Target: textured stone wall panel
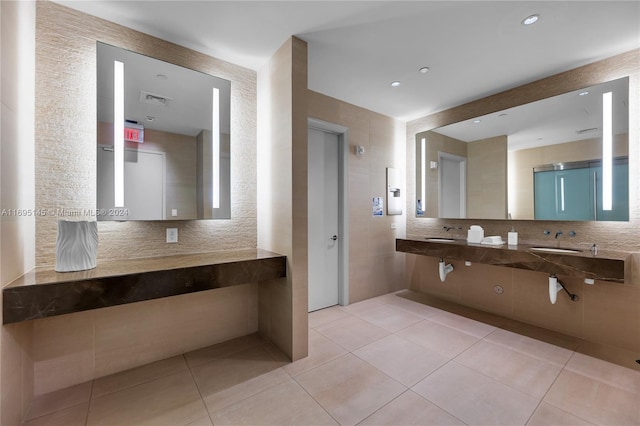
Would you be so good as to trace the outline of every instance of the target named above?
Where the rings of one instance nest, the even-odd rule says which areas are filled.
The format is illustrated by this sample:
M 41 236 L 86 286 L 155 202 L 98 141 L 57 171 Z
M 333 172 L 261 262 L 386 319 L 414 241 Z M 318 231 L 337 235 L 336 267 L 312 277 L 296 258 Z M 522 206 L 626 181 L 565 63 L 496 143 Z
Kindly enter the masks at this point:
M 49 212 L 36 220 L 36 266 L 54 265 L 55 259 L 55 245 L 58 219 L 77 220 L 93 220 L 91 216 L 70 216 L 96 207 L 96 42 L 100 41 L 223 78 L 231 80 L 231 220 L 209 221 L 100 223 L 98 261 L 159 256 L 256 247 L 256 72 L 53 3 L 43 1 L 37 3 L 36 51 L 36 208 Z M 179 244 L 165 244 L 166 227 L 179 228 Z

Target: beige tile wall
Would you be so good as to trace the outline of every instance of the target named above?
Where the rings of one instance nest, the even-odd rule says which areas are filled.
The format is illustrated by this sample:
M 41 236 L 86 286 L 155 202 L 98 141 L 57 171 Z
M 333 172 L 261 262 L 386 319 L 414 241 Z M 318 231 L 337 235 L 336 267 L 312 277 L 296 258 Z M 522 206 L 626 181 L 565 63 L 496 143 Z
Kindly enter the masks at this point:
M 501 235 L 505 238 L 512 225 L 517 229 L 520 243 L 559 244 L 575 245 L 597 243 L 602 247 L 630 252 L 626 262 L 626 284 L 619 284 L 597 281 L 593 287 L 571 277 L 560 277 L 581 299 L 573 303 L 560 293 L 556 305 L 551 305 L 548 295 L 548 276 L 542 273 L 479 265 L 465 267 L 463 262 L 453 262 L 455 269 L 442 284 L 437 275 L 437 258 L 407 255 L 407 274 L 410 288 L 429 293 L 464 304 L 601 343 L 640 353 L 640 274 L 639 269 L 640 249 L 640 148 L 638 120 L 630 120 L 629 136 L 630 188 L 630 222 L 539 222 L 528 220 L 509 221 L 497 220 L 451 220 L 407 217 L 407 237 L 422 238 L 426 236 L 445 236 L 444 225 L 462 226 L 463 231 L 454 231 L 461 237 L 466 236 L 466 230 L 472 223 L 483 226 L 486 235 Z M 640 110 L 640 51 L 636 50 L 563 73 L 480 100 L 407 123 L 407 167 L 408 207 L 412 207 L 415 196 L 415 146 L 416 134 L 438 127 L 543 98 L 629 75 L 629 103 L 630 117 L 637 117 Z M 578 234 L 571 240 L 554 241 L 553 235 L 557 230 L 574 231 Z M 491 291 L 494 285 L 503 285 L 505 292 L 499 296 Z M 542 234 L 545 228 L 552 231 L 551 238 Z
M 32 324 L 23 323 L 19 324 L 3 325 L 0 334 L 0 356 L 2 360 L 2 374 L 1 383 L 2 387 L 1 402 L 2 407 L 0 421 L 2 425 L 20 425 L 24 415 L 34 394 L 34 376 L 33 372 L 34 362 L 32 357 L 33 351 L 31 346 L 33 330 Z
M 579 300 L 573 303 L 562 290 L 558 295 L 556 304 L 550 304 L 548 292 L 548 275 L 544 273 L 472 263 L 469 267 L 462 261 L 447 261 L 454 266 L 454 271 L 448 274 L 444 283 L 440 281 L 438 274 L 438 258 L 407 254 L 410 288 L 461 304 L 588 340 L 640 353 L 640 286 L 597 281 L 594 285 L 584 284 L 583 279 L 567 276 L 559 276 L 569 291 L 578 295 Z M 501 295 L 495 292 L 496 285 L 503 288 Z
M 490 219 L 507 219 L 507 136 L 499 136 L 492 138 L 474 141 L 467 144 L 467 217 L 480 217 Z
M 37 2 L 36 46 L 36 208 L 74 210 L 95 208 L 96 174 L 96 42 L 100 41 L 230 80 L 231 88 L 231 220 L 159 222 L 100 222 L 98 261 L 119 259 L 125 257 L 149 257 L 230 249 L 256 247 L 256 72 L 46 1 Z M 47 215 L 36 219 L 36 265 L 53 265 L 55 258 L 56 221 L 61 218 Z M 165 244 L 165 228 L 169 226 L 179 228 L 180 244 Z
M 349 146 L 348 164 L 349 258 L 349 302 L 352 303 L 400 289 L 405 288 L 404 269 L 404 254 L 395 252 L 395 238 L 400 238 L 404 236 L 406 212 L 399 216 L 372 217 L 372 198 L 378 196 L 386 198 L 386 167 L 393 167 L 403 170 L 405 161 L 404 141 L 405 129 L 404 123 L 394 119 L 321 94 L 313 91 L 308 91 L 308 116 L 314 118 L 349 128 L 347 138 Z M 354 154 L 354 148 L 357 144 L 365 147 L 365 155 L 359 157 Z
M 260 288 L 260 331 L 275 342 L 285 353 L 295 360 L 307 356 L 308 305 L 307 278 L 307 127 L 306 108 L 307 66 L 307 44 L 293 36 L 283 44 L 259 72 L 259 104 L 261 120 L 259 127 L 258 153 L 261 160 L 258 164 L 259 204 L 258 247 L 287 255 L 287 278 L 273 281 Z
M 0 218 L 0 290 L 12 280 L 33 268 L 35 264 L 35 218 L 31 216 L 13 214 L 15 208 L 25 212 L 34 210 L 34 166 L 33 162 L 34 140 L 34 84 L 35 66 L 34 60 L 35 46 L 35 2 L 8 2 L 2 1 L 0 5 L 1 24 L 0 28 L 1 50 L 0 72 L 1 76 L 0 97 L 2 123 L 0 127 L 0 209 L 7 210 Z M 0 424 L 7 426 L 19 426 L 33 395 L 32 324 L 25 323 L 0 326 Z M 3 297 L 0 292 L 0 306 Z
M 26 324 L 32 324 L 35 389 L 35 394 L 39 395 L 180 354 L 258 331 L 258 283 L 243 285 L 135 303 L 35 320 Z

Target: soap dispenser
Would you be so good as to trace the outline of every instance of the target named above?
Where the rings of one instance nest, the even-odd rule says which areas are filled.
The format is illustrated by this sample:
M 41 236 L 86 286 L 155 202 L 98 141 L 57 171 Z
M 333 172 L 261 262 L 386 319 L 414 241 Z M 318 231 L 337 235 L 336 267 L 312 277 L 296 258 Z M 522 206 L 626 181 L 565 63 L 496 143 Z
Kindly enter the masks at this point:
M 508 231 L 508 237 L 507 239 L 508 245 L 513 246 L 511 245 L 516 246 L 518 243 L 518 234 L 515 230 L 513 226 L 512 229 L 509 233 Z

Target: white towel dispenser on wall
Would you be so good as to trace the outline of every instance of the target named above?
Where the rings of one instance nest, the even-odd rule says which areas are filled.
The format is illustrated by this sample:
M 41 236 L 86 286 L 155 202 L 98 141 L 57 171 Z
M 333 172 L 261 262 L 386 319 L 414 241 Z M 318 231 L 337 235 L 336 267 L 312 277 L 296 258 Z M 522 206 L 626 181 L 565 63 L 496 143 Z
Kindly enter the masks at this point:
M 402 208 L 402 196 L 401 184 L 402 182 L 400 170 L 395 168 L 386 168 L 387 188 L 387 215 L 400 215 L 403 213 Z

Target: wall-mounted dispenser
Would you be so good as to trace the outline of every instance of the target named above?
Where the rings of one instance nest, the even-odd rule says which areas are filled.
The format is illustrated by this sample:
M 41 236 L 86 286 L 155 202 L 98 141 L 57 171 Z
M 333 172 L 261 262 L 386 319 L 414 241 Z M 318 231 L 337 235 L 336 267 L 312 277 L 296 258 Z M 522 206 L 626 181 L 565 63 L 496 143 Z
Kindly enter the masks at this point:
M 401 215 L 403 211 L 402 210 L 401 183 L 402 182 L 400 170 L 395 168 L 386 168 L 387 182 L 387 215 Z

